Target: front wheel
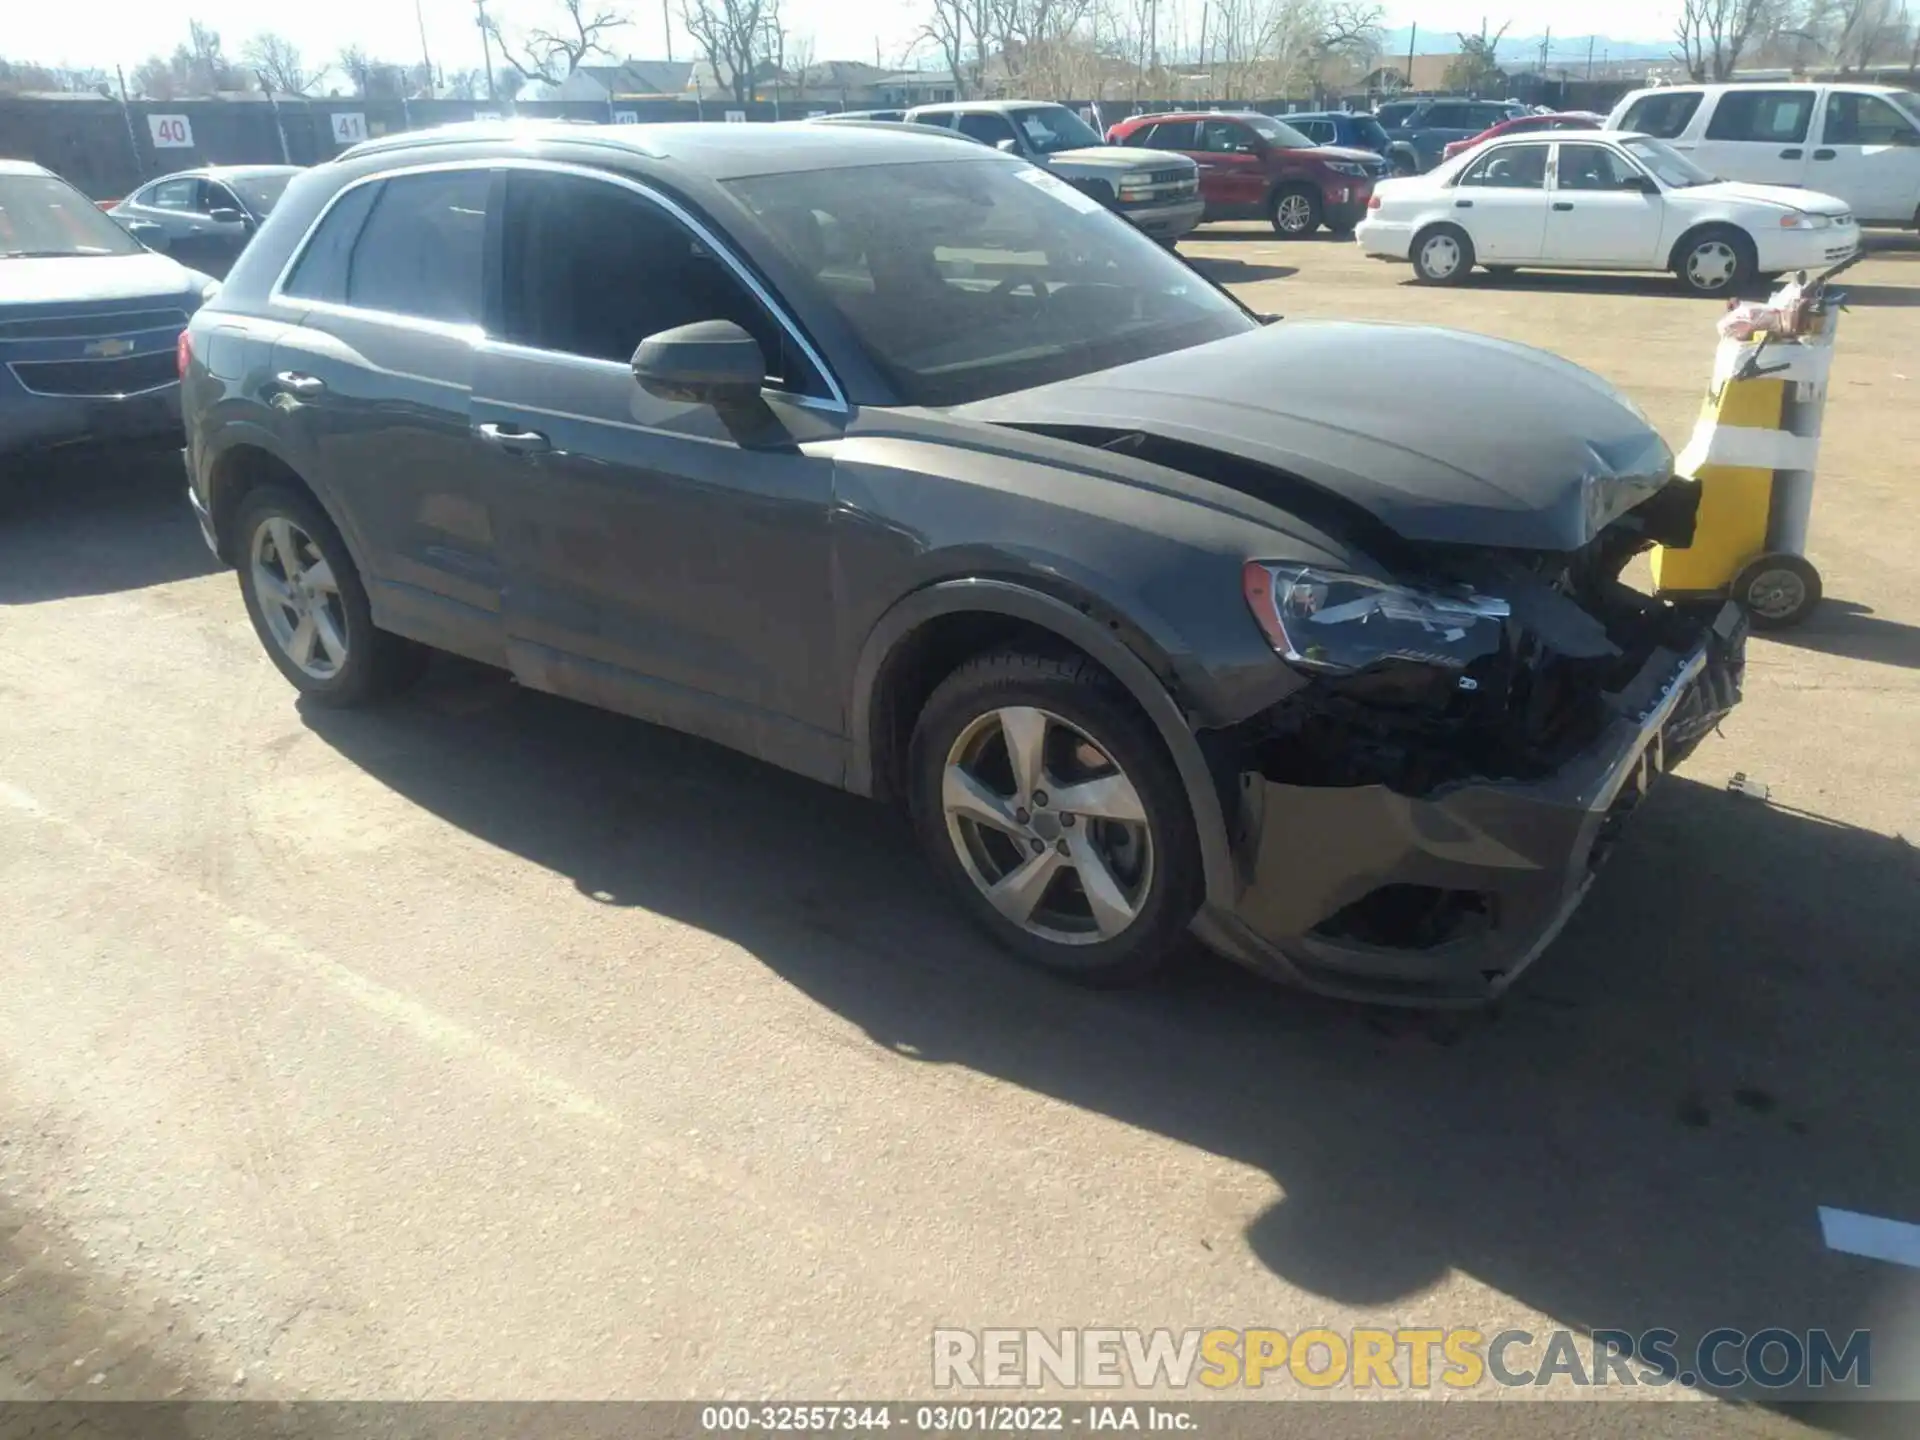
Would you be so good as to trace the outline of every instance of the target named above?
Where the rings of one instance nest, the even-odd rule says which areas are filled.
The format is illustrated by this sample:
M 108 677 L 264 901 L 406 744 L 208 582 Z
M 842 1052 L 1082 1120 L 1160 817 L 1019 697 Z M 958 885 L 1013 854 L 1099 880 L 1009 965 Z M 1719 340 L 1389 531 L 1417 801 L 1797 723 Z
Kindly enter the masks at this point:
M 965 663 L 935 689 L 918 719 L 910 752 L 910 797 L 916 831 L 930 862 L 978 925 L 1018 958 L 1085 985 L 1110 986 L 1139 980 L 1160 966 L 1178 942 L 1199 901 L 1198 841 L 1183 787 L 1154 730 L 1113 680 L 1089 660 L 1001 651 Z
M 1270 218 L 1274 231 L 1283 238 L 1296 239 L 1311 235 L 1320 226 L 1322 215 L 1321 199 L 1316 191 L 1306 186 L 1292 186 L 1276 192 L 1271 205 Z
M 1422 283 L 1436 285 L 1457 285 L 1463 283 L 1471 272 L 1475 258 L 1472 242 L 1465 232 L 1450 224 L 1430 228 L 1416 237 L 1411 256 L 1416 278 Z
M 1693 295 L 1716 297 L 1737 294 L 1751 284 L 1756 270 L 1754 246 L 1747 234 L 1730 227 L 1713 227 L 1683 240 L 1677 252 L 1673 268 L 1682 285 Z
M 1733 583 L 1731 595 L 1746 611 L 1755 630 L 1782 630 L 1802 623 L 1816 607 L 1822 595 L 1822 582 L 1816 568 L 1802 556 L 1789 554 L 1764 554 L 1747 565 Z
M 272 662 L 301 694 L 318 704 L 347 708 L 395 691 L 417 677 L 427 657 L 423 647 L 373 626 L 366 590 L 337 530 L 317 502 L 295 489 L 266 484 L 247 493 L 235 518 L 235 533 L 239 538 L 239 581 L 248 615 Z

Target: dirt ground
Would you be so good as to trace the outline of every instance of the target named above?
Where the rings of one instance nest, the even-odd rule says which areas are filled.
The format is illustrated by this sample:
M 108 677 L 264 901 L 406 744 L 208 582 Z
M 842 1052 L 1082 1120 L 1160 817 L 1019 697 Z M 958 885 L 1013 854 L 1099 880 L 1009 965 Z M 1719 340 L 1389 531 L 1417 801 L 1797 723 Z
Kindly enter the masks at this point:
M 303 711 L 257 648 L 230 575 L 214 572 L 180 496 L 178 463 L 35 472 L 0 499 L 0 1398 L 862 1396 L 926 1394 L 933 1325 L 1668 1327 L 1874 1327 L 1875 1387 L 1919 1393 L 1920 1272 L 1824 1249 L 1819 1205 L 1920 1222 L 1915 975 L 1920 972 L 1920 489 L 1920 240 L 1896 235 L 1852 275 L 1833 374 L 1811 544 L 1829 599 L 1805 629 L 1753 643 L 1747 703 L 1648 804 L 1565 935 L 1495 1018 L 1441 1023 L 1307 1000 L 1202 957 L 1150 992 L 1089 997 L 1005 965 L 934 896 L 893 820 L 865 804 L 694 741 L 549 699 L 451 662 L 393 708 L 348 716 Z M 1711 365 L 1716 310 L 1659 278 L 1522 277 L 1440 292 L 1332 240 L 1285 243 L 1249 225 L 1207 230 L 1183 252 L 1265 311 L 1459 326 L 1546 346 L 1620 382 L 1679 447 Z M 1790 1427 L 1764 1410 L 1682 1406 L 1645 1433 L 1762 1434 Z M 1355 374 L 1386 406 L 1419 376 Z M 1771 787 L 1769 803 L 1726 793 L 1736 770 Z M 1864 1410 L 1818 1423 L 1862 1430 Z

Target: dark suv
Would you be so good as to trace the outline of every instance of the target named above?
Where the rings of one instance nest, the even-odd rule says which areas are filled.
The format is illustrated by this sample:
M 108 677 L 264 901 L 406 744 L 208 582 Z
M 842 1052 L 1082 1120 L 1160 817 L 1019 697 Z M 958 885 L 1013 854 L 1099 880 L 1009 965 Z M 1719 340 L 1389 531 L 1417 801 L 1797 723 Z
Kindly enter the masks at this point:
M 1514 102 L 1482 101 L 1441 97 L 1413 102 L 1393 102 L 1377 112 L 1391 142 L 1408 146 L 1415 156 L 1418 169 L 1424 173 L 1439 162 L 1448 143 L 1471 138 L 1499 124 L 1531 113 L 1527 106 Z
M 1688 535 L 1696 496 L 1636 407 L 1586 371 L 1502 341 L 1405 326 L 1263 322 L 1126 222 L 1050 173 L 986 148 L 879 126 L 493 124 L 370 141 L 296 179 L 187 336 L 184 390 L 192 500 L 273 664 L 312 705 L 353 705 L 399 688 L 437 646 L 510 671 L 521 683 L 701 735 L 829 784 L 904 803 L 932 866 L 980 925 L 1015 953 L 1067 976 L 1108 984 L 1149 970 L 1187 930 L 1264 972 L 1337 993 L 1432 1003 L 1497 994 L 1548 943 L 1648 783 L 1711 729 L 1736 698 L 1744 631 L 1734 608 L 1653 600 L 1613 581 L 1637 550 Z M 1383 407 L 1355 373 L 1425 376 Z
M 1133 117 L 1115 124 L 1108 132 L 1113 143 L 1186 153 L 1198 163 L 1206 220 L 1265 218 L 1283 238 L 1300 238 L 1314 233 L 1323 223 L 1336 234 L 1350 231 L 1366 213 L 1374 184 L 1389 173 L 1385 159 L 1368 150 L 1318 145 L 1280 120 L 1255 112 L 1236 113 L 1190 112 Z

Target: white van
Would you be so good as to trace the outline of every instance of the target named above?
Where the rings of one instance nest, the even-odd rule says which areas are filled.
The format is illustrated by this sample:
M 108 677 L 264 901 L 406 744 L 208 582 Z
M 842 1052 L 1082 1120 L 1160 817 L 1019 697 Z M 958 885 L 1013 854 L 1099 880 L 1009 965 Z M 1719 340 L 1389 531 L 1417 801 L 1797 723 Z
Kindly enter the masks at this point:
M 1607 120 L 1608 129 L 1640 132 L 1663 139 L 1708 171 L 1724 179 L 1805 188 L 1846 200 L 1861 223 L 1920 226 L 1920 93 L 1873 84 L 1753 82 L 1738 84 L 1679 85 L 1631 92 L 1618 103 Z

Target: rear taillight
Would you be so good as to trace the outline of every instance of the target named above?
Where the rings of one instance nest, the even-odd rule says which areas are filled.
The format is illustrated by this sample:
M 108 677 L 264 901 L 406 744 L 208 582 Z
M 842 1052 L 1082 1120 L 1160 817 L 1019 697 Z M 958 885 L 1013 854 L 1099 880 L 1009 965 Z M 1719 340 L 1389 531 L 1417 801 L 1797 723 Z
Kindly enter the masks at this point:
M 178 377 L 183 381 L 186 377 L 193 355 L 189 332 L 182 330 L 177 338 L 176 355 Z
M 1370 196 L 1367 208 L 1371 211 L 1382 208 L 1382 203 L 1380 194 L 1376 191 Z

